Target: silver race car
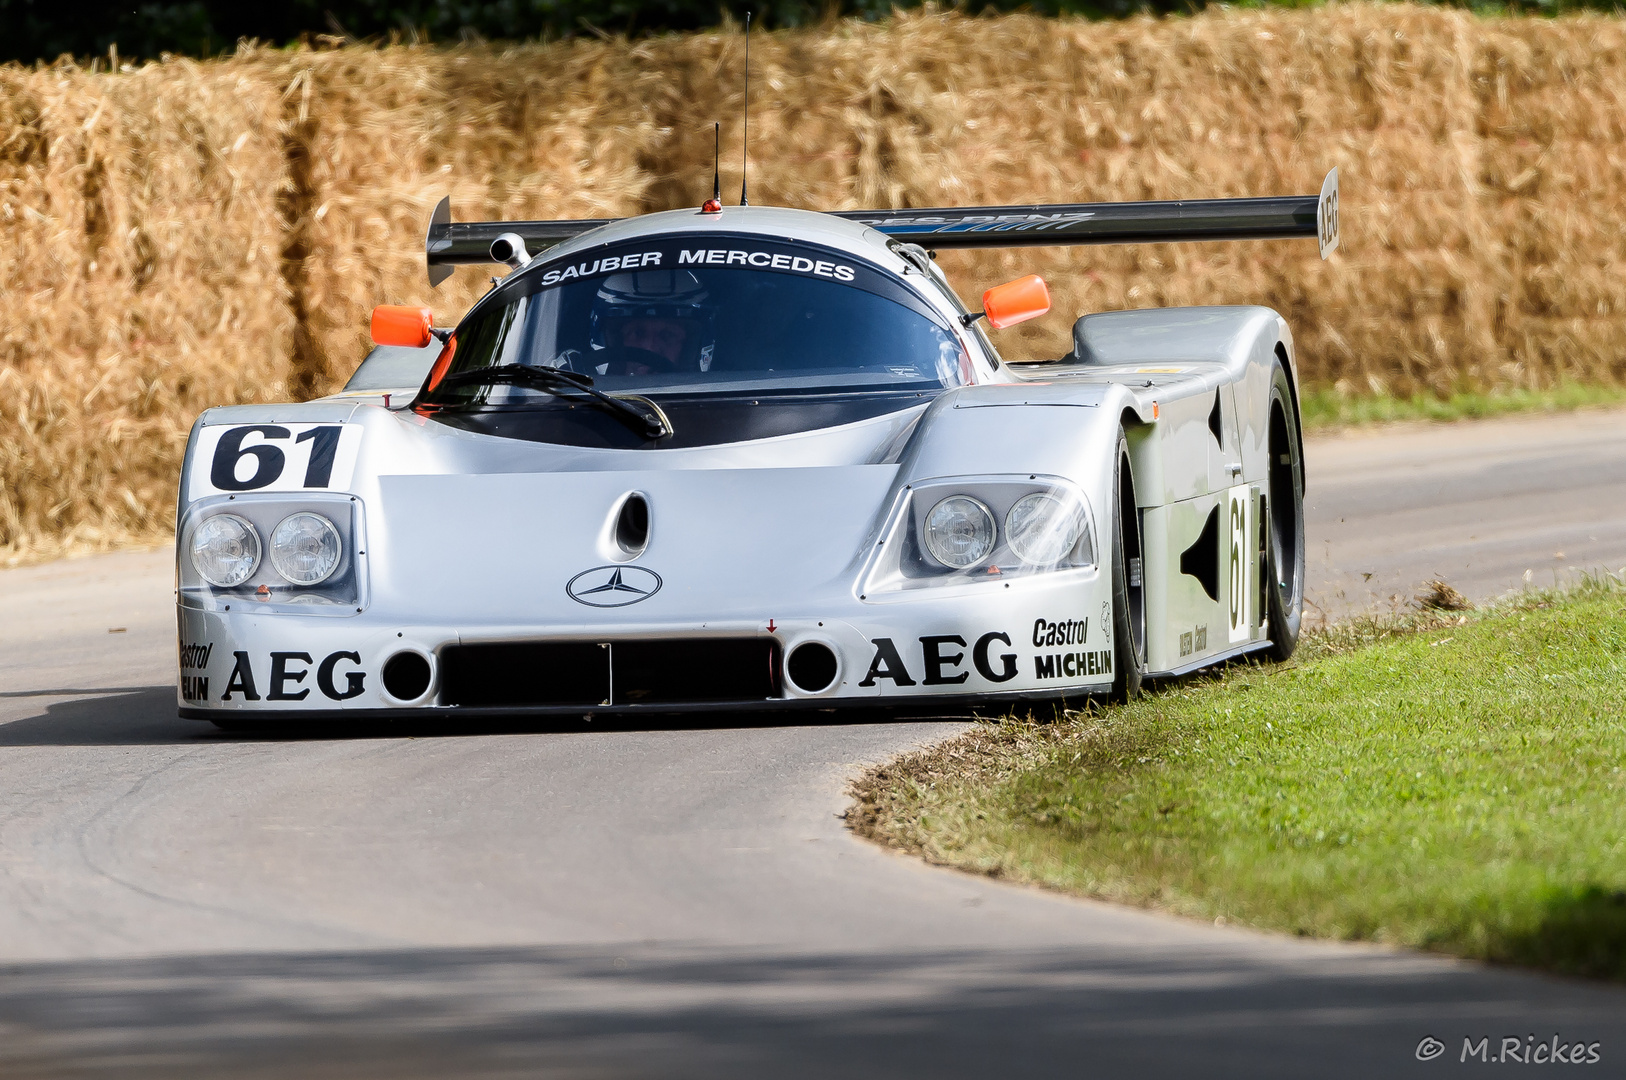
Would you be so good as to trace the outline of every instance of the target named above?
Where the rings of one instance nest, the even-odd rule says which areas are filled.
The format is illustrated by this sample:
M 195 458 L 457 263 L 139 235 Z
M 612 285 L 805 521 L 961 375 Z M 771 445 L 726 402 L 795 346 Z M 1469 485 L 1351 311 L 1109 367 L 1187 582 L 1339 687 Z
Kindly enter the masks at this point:
M 1072 353 L 1050 363 L 1004 363 L 987 335 L 1049 309 L 1045 283 L 1033 276 L 993 288 L 968 309 L 932 260 L 944 248 L 1316 237 L 1325 256 L 1338 244 L 1336 172 L 1317 196 L 1177 202 L 826 213 L 717 204 L 617 221 L 454 224 L 443 200 L 426 239 L 432 284 L 463 262 L 505 262 L 511 269 L 452 330 L 432 327 L 427 308 L 379 307 L 372 318 L 375 348 L 342 392 L 313 402 L 209 409 L 193 426 L 181 478 L 178 517 L 179 712 L 228 726 L 276 721 L 872 706 L 957 710 L 1020 701 L 1135 696 L 1142 683 L 1254 652 L 1285 659 L 1298 640 L 1304 570 L 1303 473 L 1293 341 L 1284 319 L 1263 306 L 1162 309 L 1089 314 L 1074 323 Z

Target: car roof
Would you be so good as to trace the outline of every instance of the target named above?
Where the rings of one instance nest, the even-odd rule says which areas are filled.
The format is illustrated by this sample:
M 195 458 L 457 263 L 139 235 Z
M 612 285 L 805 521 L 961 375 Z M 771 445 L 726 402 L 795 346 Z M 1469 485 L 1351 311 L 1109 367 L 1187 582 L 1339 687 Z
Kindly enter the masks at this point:
M 537 260 L 546 260 L 606 244 L 656 235 L 680 237 L 687 232 L 702 235 L 753 235 L 768 239 L 818 244 L 877 262 L 896 270 L 901 260 L 889 249 L 887 237 L 871 227 L 818 212 L 791 208 L 742 206 L 723 208 L 720 212 L 706 213 L 693 209 L 659 212 L 616 221 L 537 253 Z

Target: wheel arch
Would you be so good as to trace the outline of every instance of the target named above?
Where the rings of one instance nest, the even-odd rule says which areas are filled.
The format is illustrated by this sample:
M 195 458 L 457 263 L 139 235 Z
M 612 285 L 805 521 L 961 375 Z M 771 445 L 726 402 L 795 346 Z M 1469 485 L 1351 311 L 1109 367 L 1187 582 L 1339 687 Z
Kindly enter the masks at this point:
M 1305 460 L 1303 428 L 1303 416 L 1295 362 L 1290 348 L 1286 341 L 1278 339 L 1274 350 L 1284 369 L 1292 405 L 1295 415 L 1294 431 L 1296 440 L 1296 449 L 1300 465 L 1301 486 L 1307 491 L 1307 472 Z

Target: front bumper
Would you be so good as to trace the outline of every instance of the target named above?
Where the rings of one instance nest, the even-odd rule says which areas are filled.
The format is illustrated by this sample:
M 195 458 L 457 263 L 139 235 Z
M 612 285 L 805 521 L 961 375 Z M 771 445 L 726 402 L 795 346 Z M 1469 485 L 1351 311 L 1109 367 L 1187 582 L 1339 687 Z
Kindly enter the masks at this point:
M 837 616 L 809 614 L 714 622 L 696 619 L 637 622 L 624 617 L 596 624 L 483 626 L 393 623 L 370 613 L 339 619 L 272 613 L 207 611 L 185 606 L 178 609 L 180 656 L 178 703 L 182 716 L 205 719 L 281 717 L 304 720 L 662 713 L 739 710 L 942 707 L 1075 697 L 1109 690 L 1113 679 L 1110 600 L 1103 574 L 1093 570 L 1024 580 L 1014 589 L 991 588 L 978 595 L 866 604 L 853 598 Z M 476 667 L 484 676 L 449 677 L 465 657 L 485 646 L 511 646 L 505 667 Z M 693 670 L 712 662 L 752 666 L 749 672 Z M 503 685 L 485 694 L 477 682 L 499 672 Z M 560 700 L 559 684 L 586 685 L 572 700 Z M 602 649 L 607 678 L 582 670 L 598 664 L 593 648 Z M 792 665 L 798 655 L 823 663 Z M 759 674 L 757 656 L 772 670 Z M 628 659 L 615 674 L 617 655 Z

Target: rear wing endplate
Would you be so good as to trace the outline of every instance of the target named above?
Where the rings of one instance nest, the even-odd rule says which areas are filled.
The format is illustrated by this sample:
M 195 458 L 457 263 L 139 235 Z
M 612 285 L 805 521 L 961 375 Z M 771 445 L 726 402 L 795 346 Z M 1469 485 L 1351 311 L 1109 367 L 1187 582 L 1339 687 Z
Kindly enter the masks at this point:
M 938 249 L 1317 238 L 1323 260 L 1339 246 L 1338 184 L 1336 167 L 1327 174 L 1319 195 L 1201 200 L 895 210 L 834 211 L 830 215 L 867 225 L 897 241 Z M 617 219 L 452 223 L 449 198 L 443 198 L 434 210 L 426 237 L 426 255 L 431 286 L 448 278 L 456 264 L 492 263 L 491 243 L 504 233 L 518 234 L 533 253 L 608 224 Z

